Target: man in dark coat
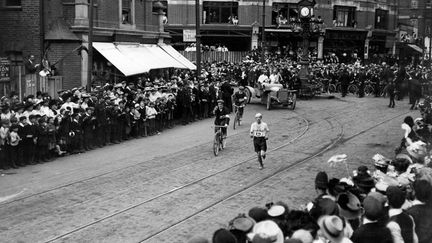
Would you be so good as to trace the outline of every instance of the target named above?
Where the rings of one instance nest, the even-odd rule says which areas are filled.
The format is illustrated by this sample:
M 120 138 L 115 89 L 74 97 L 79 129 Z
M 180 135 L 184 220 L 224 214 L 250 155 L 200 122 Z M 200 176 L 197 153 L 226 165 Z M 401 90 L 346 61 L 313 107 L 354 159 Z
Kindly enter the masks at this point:
M 96 119 L 93 114 L 95 108 L 91 107 L 87 107 L 89 108 L 86 108 L 86 112 L 82 118 L 83 136 L 83 146 L 86 151 L 88 151 L 94 148 L 94 140 L 96 128 Z
M 393 239 L 390 230 L 386 227 L 385 223 L 381 221 L 385 214 L 384 205 L 386 200 L 383 196 L 376 192 L 374 196 L 369 195 L 365 198 L 363 202 L 364 212 L 364 224 L 355 230 L 351 238 L 353 243 L 393 243 Z
M 24 156 L 24 160 L 27 165 L 36 163 L 35 162 L 35 157 L 37 138 L 37 128 L 36 119 L 37 119 L 35 115 L 30 115 L 29 117 L 29 121 L 24 126 L 22 129 L 23 139 Z
M 339 77 L 339 81 L 341 84 L 341 93 L 342 97 L 345 97 L 347 94 L 348 88 L 350 81 L 350 76 L 346 68 L 343 68 L 343 69 Z
M 233 94 L 233 89 L 229 83 L 228 81 L 224 81 L 221 86 L 222 96 L 223 101 L 224 99 L 225 107 L 227 107 L 229 111 L 230 114 L 232 111 L 232 98 L 231 98 Z

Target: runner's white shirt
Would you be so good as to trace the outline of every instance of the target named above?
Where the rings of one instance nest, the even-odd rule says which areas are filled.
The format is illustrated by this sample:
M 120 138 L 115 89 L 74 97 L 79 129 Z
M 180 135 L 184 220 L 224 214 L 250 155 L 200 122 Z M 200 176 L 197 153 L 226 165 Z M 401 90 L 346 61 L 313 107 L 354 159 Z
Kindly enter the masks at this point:
M 250 133 L 252 135 L 255 137 L 266 137 L 266 136 L 269 131 L 269 129 L 266 123 L 265 122 L 261 122 L 259 125 L 257 122 L 253 122 L 251 126 Z

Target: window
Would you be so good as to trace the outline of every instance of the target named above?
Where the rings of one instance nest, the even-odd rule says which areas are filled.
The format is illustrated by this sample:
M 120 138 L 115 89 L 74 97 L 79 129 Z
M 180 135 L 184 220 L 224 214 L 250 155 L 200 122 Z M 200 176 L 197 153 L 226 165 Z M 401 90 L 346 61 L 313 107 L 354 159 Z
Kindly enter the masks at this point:
M 120 2 L 121 16 L 121 20 L 120 18 L 121 24 L 129 25 L 133 25 L 135 23 L 134 19 L 135 5 L 135 0 L 121 0 Z
M 418 8 L 418 0 L 411 0 L 411 8 L 416 9 Z
M 432 0 L 425 0 L 425 7 L 429 9 L 432 8 Z
M 21 2 L 21 0 L 4 0 L 1 5 L 3 5 L 0 7 L 9 8 L 20 8 L 22 7 Z
M 203 4 L 203 23 L 207 24 L 214 23 L 232 23 L 234 19 L 235 20 L 238 21 L 238 3 L 236 2 L 218 2 L 204 1 Z
M 339 6 L 335 6 L 334 9 L 334 13 L 333 22 L 335 26 L 346 27 L 355 27 L 358 25 L 357 24 L 355 16 L 356 11 L 356 7 Z
M 298 8 L 296 4 L 280 3 L 273 3 L 272 10 L 272 24 L 275 25 L 282 25 L 287 24 L 291 22 L 295 22 L 298 18 Z
M 375 28 L 378 29 L 387 29 L 388 25 L 388 10 L 376 9 L 375 16 Z

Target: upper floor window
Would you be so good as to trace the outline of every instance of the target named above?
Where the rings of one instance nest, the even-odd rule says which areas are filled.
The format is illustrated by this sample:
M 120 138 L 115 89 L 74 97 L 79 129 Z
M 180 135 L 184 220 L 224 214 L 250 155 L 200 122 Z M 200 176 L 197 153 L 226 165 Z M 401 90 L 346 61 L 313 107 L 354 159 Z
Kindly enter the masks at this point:
M 356 16 L 356 7 L 340 6 L 334 6 L 333 17 L 333 22 L 334 26 L 347 27 L 357 27 Z
M 299 16 L 298 11 L 298 7 L 296 4 L 280 3 L 273 3 L 272 10 L 272 25 L 278 25 L 278 26 L 286 24 L 297 21 Z
M 378 29 L 387 29 L 388 25 L 388 10 L 376 9 L 375 16 L 375 28 Z
M 3 0 L 1 3 L 1 7 L 6 8 L 20 8 L 22 7 L 21 0 Z
M 134 18 L 135 18 L 134 14 L 135 10 L 135 0 L 122 0 L 120 1 L 121 7 L 121 24 L 126 24 L 133 25 L 135 22 Z
M 214 23 L 229 23 L 233 24 L 238 23 L 238 3 L 236 2 L 220 2 L 204 1 L 203 4 L 203 23 L 207 24 Z
M 411 0 L 411 8 L 415 9 L 418 8 L 418 0 Z
M 425 0 L 425 7 L 428 8 L 432 8 L 432 0 Z

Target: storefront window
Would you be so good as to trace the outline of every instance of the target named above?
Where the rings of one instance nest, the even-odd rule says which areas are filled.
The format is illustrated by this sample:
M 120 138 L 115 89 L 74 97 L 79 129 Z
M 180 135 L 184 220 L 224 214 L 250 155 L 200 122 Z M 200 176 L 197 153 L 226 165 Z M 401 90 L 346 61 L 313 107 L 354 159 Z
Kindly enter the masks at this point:
M 203 23 L 207 24 L 214 23 L 229 23 L 233 24 L 234 22 L 238 22 L 238 3 L 236 2 L 218 2 L 204 1 L 203 4 Z
M 298 9 L 297 5 L 293 4 L 283 3 L 273 3 L 272 10 L 272 25 L 281 25 L 288 24 L 292 22 L 296 22 L 298 19 Z
M 340 6 L 335 6 L 334 9 L 334 13 L 333 22 L 334 26 L 345 27 L 356 27 L 357 25 L 355 13 L 356 13 L 356 7 Z
M 387 29 L 388 25 L 388 10 L 376 9 L 375 16 L 375 28 L 378 29 Z

